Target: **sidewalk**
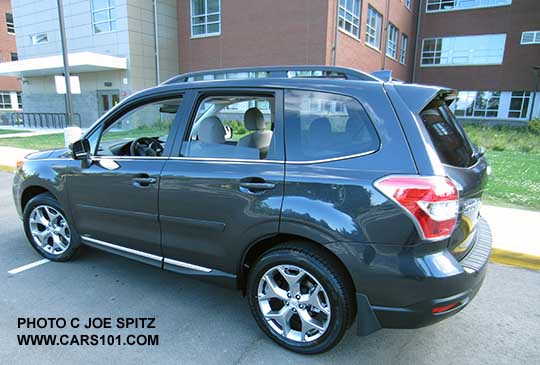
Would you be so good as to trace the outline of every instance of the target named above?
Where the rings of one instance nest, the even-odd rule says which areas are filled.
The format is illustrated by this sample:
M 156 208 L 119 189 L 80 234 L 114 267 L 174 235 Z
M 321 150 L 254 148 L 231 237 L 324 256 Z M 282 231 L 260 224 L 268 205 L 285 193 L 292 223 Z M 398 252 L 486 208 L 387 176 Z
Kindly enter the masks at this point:
M 533 269 L 540 270 L 540 236 L 537 232 L 540 222 L 540 212 L 531 211 L 519 209 L 490 206 L 484 205 L 481 209 L 481 213 L 490 225 L 493 236 L 493 251 L 490 259 L 495 262 Z
M 16 162 L 23 159 L 28 154 L 36 151 L 37 150 L 26 149 L 11 147 L 0 146 L 0 165 L 5 166 L 12 167 L 16 167 Z

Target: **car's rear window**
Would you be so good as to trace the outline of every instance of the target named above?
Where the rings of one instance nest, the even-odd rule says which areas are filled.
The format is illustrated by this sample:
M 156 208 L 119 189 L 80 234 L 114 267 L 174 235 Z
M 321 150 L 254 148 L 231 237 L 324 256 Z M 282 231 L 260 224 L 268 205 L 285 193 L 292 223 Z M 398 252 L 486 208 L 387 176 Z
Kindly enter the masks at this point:
M 434 146 L 442 163 L 449 165 L 460 167 L 468 167 L 473 165 L 477 159 L 474 153 L 473 147 L 469 141 L 463 129 L 452 112 L 443 100 L 436 99 L 429 104 L 420 114 Z
M 288 161 L 312 161 L 338 158 L 376 151 L 379 146 L 379 138 L 371 121 L 361 104 L 351 97 L 327 93 L 296 90 L 288 90 L 285 94 L 285 123 L 286 153 Z

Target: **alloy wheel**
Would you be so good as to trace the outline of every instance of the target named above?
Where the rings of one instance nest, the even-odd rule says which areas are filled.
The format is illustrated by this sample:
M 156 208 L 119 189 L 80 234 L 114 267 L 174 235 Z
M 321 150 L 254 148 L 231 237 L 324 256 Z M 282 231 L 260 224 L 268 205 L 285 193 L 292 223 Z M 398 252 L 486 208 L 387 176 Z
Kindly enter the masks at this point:
M 329 298 L 325 290 L 312 274 L 297 266 L 291 265 L 279 265 L 271 268 L 261 277 L 258 286 L 257 297 L 260 311 L 268 325 L 277 333 L 283 337 L 298 342 L 307 343 L 317 340 L 327 331 L 331 317 L 331 308 Z
M 71 239 L 71 231 L 65 217 L 56 209 L 47 205 L 39 205 L 33 209 L 29 216 L 29 227 L 35 244 L 48 253 L 54 255 L 61 255 L 68 249 Z

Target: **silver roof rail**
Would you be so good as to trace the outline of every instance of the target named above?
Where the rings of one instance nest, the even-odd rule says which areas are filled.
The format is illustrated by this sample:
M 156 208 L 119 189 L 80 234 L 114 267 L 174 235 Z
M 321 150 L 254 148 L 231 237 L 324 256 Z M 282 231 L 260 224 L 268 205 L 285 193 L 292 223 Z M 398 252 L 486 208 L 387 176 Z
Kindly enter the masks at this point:
M 218 69 L 193 72 L 183 74 L 173 77 L 161 84 L 165 85 L 195 81 L 211 80 L 230 79 L 264 78 L 334 78 L 350 80 L 376 81 L 380 81 L 379 79 L 366 73 L 349 68 L 319 65 L 311 65 L 309 66 L 281 66 L 259 67 Z

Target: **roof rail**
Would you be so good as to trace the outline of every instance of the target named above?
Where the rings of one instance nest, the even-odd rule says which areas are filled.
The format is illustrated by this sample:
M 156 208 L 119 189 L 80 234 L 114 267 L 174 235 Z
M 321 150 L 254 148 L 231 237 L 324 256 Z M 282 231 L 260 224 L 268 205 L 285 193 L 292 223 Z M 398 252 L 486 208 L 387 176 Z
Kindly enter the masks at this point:
M 183 74 L 173 77 L 161 84 L 164 85 L 194 81 L 228 79 L 259 78 L 335 78 L 351 80 L 380 81 L 377 77 L 372 76 L 366 73 L 349 68 L 318 65 L 311 65 L 307 66 L 281 66 L 259 67 L 218 69 L 193 72 Z

